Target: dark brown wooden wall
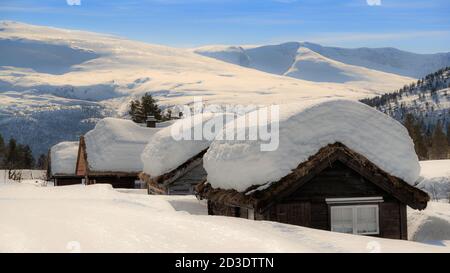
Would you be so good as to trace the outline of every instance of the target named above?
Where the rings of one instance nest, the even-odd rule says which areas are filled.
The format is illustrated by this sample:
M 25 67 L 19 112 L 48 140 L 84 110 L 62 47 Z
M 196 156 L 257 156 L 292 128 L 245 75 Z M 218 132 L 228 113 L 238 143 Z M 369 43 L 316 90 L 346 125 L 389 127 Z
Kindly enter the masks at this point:
M 107 176 L 97 176 L 93 177 L 89 177 L 89 180 L 94 183 L 101 184 L 111 184 L 113 188 L 134 188 L 135 186 L 135 180 L 139 179 L 137 176 L 129 177 Z
M 54 185 L 57 186 L 62 186 L 71 185 L 80 184 L 82 183 L 82 179 L 78 177 L 60 177 L 54 179 Z
M 336 161 L 323 171 L 289 196 L 284 196 L 273 205 L 261 213 L 255 213 L 255 220 L 269 220 L 326 230 L 331 230 L 330 221 L 329 206 L 325 201 L 326 198 L 371 197 L 379 196 L 383 197 L 384 202 L 379 204 L 379 209 L 380 237 L 399 239 L 407 239 L 406 220 L 406 205 L 401 203 L 383 190 L 340 162 Z M 234 216 L 236 209 L 220 204 L 211 202 L 210 212 L 214 214 L 221 215 Z

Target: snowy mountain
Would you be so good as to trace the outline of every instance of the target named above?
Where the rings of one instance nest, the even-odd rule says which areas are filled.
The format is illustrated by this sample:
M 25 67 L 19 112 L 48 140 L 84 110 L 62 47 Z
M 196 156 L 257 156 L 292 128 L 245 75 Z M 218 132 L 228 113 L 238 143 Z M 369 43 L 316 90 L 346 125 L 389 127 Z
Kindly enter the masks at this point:
M 415 78 L 420 78 L 443 67 L 450 65 L 450 53 L 424 54 L 419 54 L 403 51 L 393 48 L 359 48 L 353 49 L 333 47 L 327 47 L 307 42 L 290 42 L 277 45 L 271 45 L 244 47 L 236 46 L 208 46 L 192 49 L 199 54 L 242 66 L 252 68 L 270 73 L 302 79 L 319 79 L 319 81 L 348 82 L 359 78 L 358 74 L 364 75 L 368 71 L 363 68 Z M 353 68 L 349 72 L 346 64 Z M 297 73 L 290 73 L 293 69 Z M 359 72 L 355 67 L 361 68 Z
M 293 61 L 292 57 L 298 50 L 294 44 L 288 44 L 270 54 L 255 48 L 234 48 L 231 52 L 243 50 L 249 56 L 250 66 L 255 65 L 272 74 L 228 63 L 194 53 L 190 50 L 143 43 L 108 35 L 38 26 L 3 20 L 0 24 L 0 132 L 5 138 L 14 137 L 24 144 L 30 144 L 35 154 L 46 153 L 49 147 L 58 142 L 76 140 L 78 136 L 93 128 L 97 119 L 109 116 L 126 116 L 129 101 L 149 92 L 164 106 L 192 103 L 194 96 L 202 96 L 205 103 L 232 104 L 283 104 L 288 102 L 326 97 L 343 97 L 357 99 L 374 96 L 410 83 L 412 78 L 386 73 L 346 64 L 312 52 Z M 315 78 L 313 74 L 299 72 L 298 67 L 308 62 L 313 69 L 319 69 L 323 66 L 330 71 L 321 78 Z M 340 77 L 334 82 L 325 82 L 337 69 Z M 283 76 L 282 69 L 289 75 L 301 75 L 300 79 Z M 280 64 L 271 70 L 271 63 Z M 229 58 L 240 57 L 232 53 Z M 257 58 L 266 55 L 267 59 Z

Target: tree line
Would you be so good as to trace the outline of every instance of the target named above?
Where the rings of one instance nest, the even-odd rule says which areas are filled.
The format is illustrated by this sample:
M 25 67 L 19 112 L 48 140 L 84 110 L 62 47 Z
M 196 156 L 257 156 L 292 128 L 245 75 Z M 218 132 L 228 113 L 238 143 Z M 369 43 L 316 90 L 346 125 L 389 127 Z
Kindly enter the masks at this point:
M 445 129 L 439 120 L 432 131 L 423 129 L 425 126 L 423 120 L 420 119 L 411 114 L 407 114 L 404 121 L 404 125 L 408 131 L 408 132 L 414 143 L 415 152 L 421 160 L 434 159 L 446 159 L 450 158 L 450 124 L 448 124 Z
M 16 139 L 12 138 L 6 143 L 1 133 L 0 136 L 0 169 L 6 169 L 10 170 L 19 169 L 47 169 L 47 157 L 44 153 L 40 155 L 37 160 L 33 156 L 32 151 L 29 145 L 25 145 L 17 142 Z

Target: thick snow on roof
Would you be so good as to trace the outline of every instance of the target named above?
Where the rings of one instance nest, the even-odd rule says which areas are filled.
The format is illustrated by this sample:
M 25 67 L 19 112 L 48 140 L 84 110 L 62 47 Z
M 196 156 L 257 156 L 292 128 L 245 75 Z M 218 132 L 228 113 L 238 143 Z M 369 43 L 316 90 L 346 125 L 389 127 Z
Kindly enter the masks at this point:
M 208 148 L 215 135 L 210 138 L 201 137 L 201 140 L 193 140 L 179 139 L 183 135 L 193 135 L 195 128 L 202 128 L 209 122 L 213 123 L 217 120 L 224 120 L 224 114 L 203 113 L 179 120 L 172 125 L 162 129 L 157 133 L 153 137 L 146 147 L 141 157 L 144 166 L 142 171 L 154 177 L 164 174 L 171 171 L 179 166 L 202 151 Z M 214 134 L 218 133 L 223 128 L 213 128 L 210 132 Z M 177 136 L 175 139 L 173 136 L 174 132 Z
M 414 150 L 413 143 L 406 130 L 401 124 L 384 114 L 370 107 L 358 102 L 346 100 L 317 100 L 298 104 L 284 105 L 280 106 L 279 139 L 279 147 L 274 151 L 262 152 L 260 148 L 261 141 L 232 141 L 214 140 L 204 158 L 204 166 L 208 174 L 208 180 L 214 188 L 233 189 L 243 191 L 253 185 L 262 185 L 269 182 L 275 182 L 288 174 L 300 164 L 316 153 L 325 146 L 339 141 L 354 151 L 364 156 L 383 170 L 412 184 L 419 178 L 420 166 Z
M 75 141 L 76 142 L 62 142 L 55 145 L 51 148 L 50 157 L 51 155 L 51 175 L 74 175 L 75 173 L 76 164 L 78 152 L 79 142 Z
M 145 146 L 154 134 L 161 129 L 143 127 L 136 124 L 130 120 L 111 118 L 105 118 L 97 123 L 96 127 L 85 135 L 86 150 L 89 167 L 91 171 L 135 172 L 142 172 L 142 164 L 140 159 L 140 155 Z

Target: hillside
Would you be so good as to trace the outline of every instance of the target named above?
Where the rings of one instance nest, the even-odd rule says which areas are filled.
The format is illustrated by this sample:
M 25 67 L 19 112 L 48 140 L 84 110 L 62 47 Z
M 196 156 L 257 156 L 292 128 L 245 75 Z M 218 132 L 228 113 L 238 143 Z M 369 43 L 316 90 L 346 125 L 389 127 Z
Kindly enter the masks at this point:
M 307 42 L 290 42 L 276 45 L 250 46 L 206 46 L 193 49 L 193 52 L 227 62 L 279 75 L 284 75 L 296 65 L 296 60 L 311 51 L 331 65 L 336 62 L 361 68 L 365 68 L 381 72 L 414 78 L 420 78 L 441 68 L 450 65 L 450 52 L 445 53 L 427 54 L 418 54 L 404 51 L 393 48 L 357 48 L 353 49 L 347 48 L 329 47 Z M 303 66 L 298 68 L 308 73 L 312 72 L 308 66 Z M 302 79 L 301 74 L 290 74 L 289 76 Z M 342 77 L 335 81 L 332 77 L 327 80 L 333 82 L 342 82 Z M 334 73 L 338 75 L 344 72 L 340 70 L 335 70 Z M 352 81 L 350 76 L 346 81 Z M 363 69 L 360 73 L 364 73 Z
M 364 102 L 391 116 L 400 121 L 404 121 L 407 114 L 412 114 L 423 123 L 424 130 L 430 132 L 432 131 L 437 122 L 441 122 L 444 128 L 449 124 L 450 120 L 450 67 L 446 67 L 424 77 L 416 82 L 411 83 L 396 91 L 368 99 L 361 100 Z
M 415 143 L 416 152 L 421 159 L 445 159 L 450 157 L 450 67 L 446 67 L 435 72 L 394 92 L 375 97 L 361 100 L 365 103 L 376 108 L 403 123 L 408 130 Z
M 31 25 L 3 20 L 0 24 L 0 99 L 1 107 L 0 120 L 0 132 L 5 138 L 14 137 L 23 143 L 31 145 L 35 154 L 46 153 L 49 146 L 61 141 L 77 140 L 78 136 L 93 128 L 97 119 L 108 116 L 125 116 L 130 100 L 149 92 L 164 106 L 192 103 L 194 96 L 201 96 L 206 103 L 231 104 L 278 104 L 321 97 L 343 97 L 357 99 L 384 93 L 411 81 L 411 78 L 390 74 L 379 77 L 368 74 L 363 78 L 358 76 L 354 81 L 344 83 L 327 83 L 302 80 L 263 72 L 227 63 L 199 55 L 188 50 L 136 42 L 113 36 L 86 32 Z

